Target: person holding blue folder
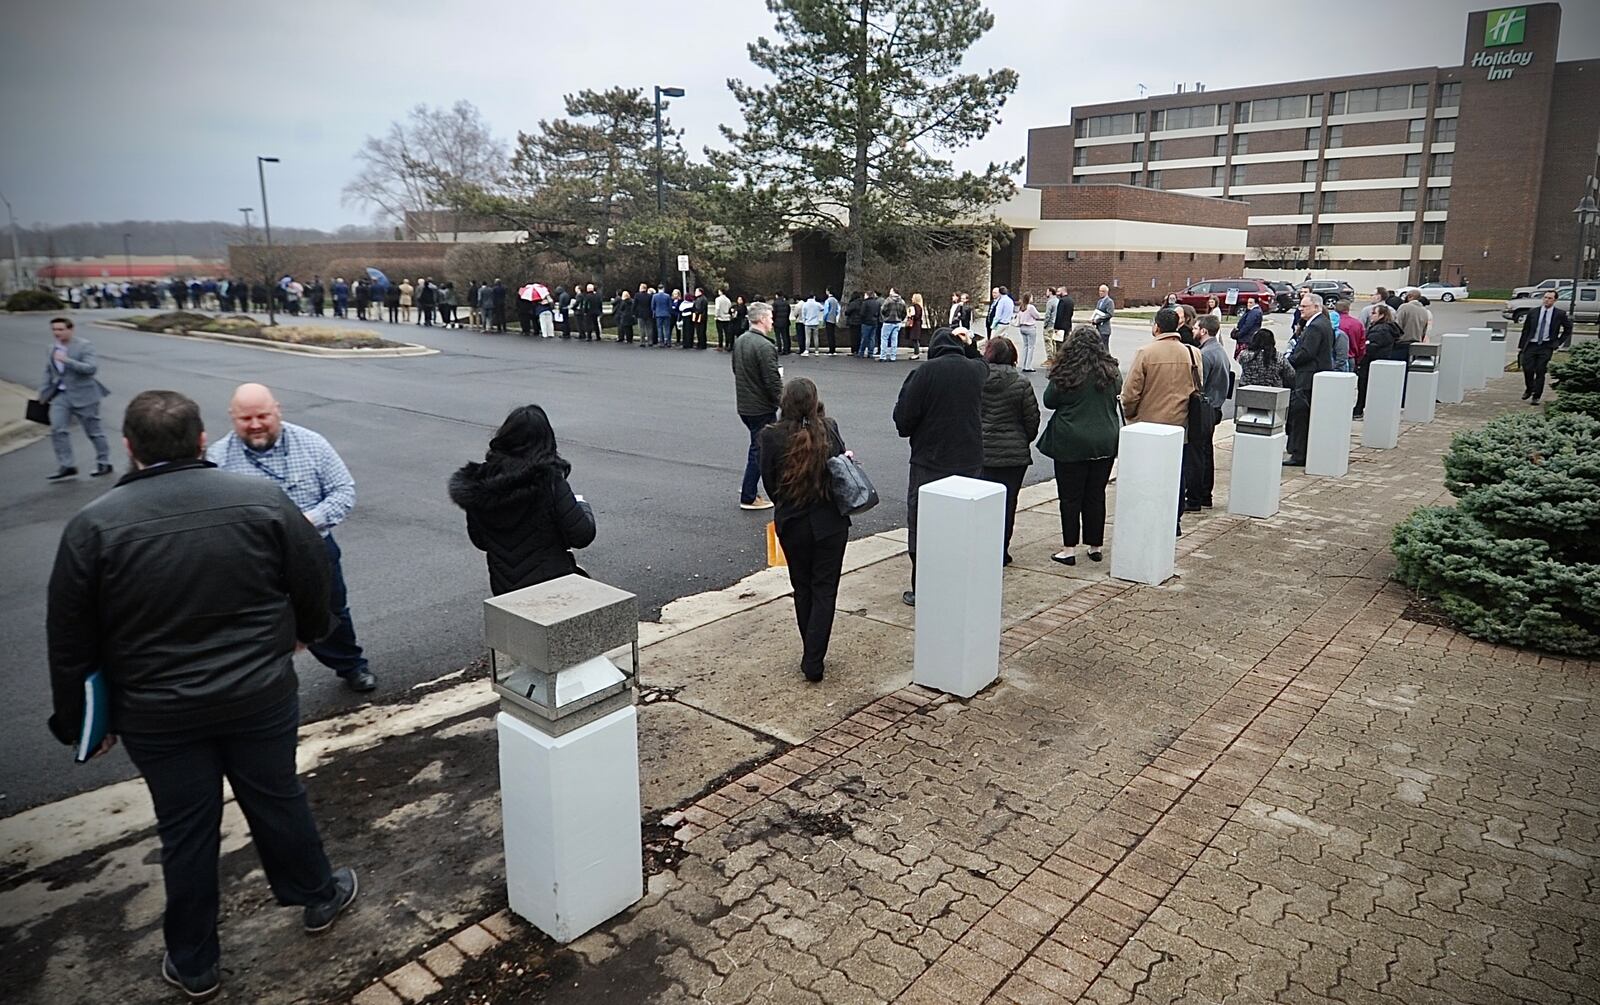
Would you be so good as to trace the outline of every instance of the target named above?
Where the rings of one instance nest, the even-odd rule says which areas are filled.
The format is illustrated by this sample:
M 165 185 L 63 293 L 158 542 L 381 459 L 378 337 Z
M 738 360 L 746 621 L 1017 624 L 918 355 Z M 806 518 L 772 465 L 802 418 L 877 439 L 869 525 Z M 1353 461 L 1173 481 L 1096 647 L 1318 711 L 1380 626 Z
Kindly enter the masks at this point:
M 307 933 L 324 932 L 355 899 L 359 884 L 351 868 L 331 869 L 296 768 L 298 683 L 291 660 L 297 647 L 319 641 L 334 629 L 328 556 L 320 535 L 284 493 L 270 481 L 218 470 L 203 458 L 205 436 L 198 405 L 175 391 L 145 391 L 130 402 L 122 426 L 134 470 L 70 520 L 61 538 L 48 590 L 47 634 L 53 703 L 50 731 L 84 760 L 109 751 L 119 738 L 148 786 L 156 814 L 166 895 L 161 976 L 193 1001 L 208 998 L 219 990 L 218 863 L 225 777 L 247 821 L 270 886 L 279 904 L 301 906 Z

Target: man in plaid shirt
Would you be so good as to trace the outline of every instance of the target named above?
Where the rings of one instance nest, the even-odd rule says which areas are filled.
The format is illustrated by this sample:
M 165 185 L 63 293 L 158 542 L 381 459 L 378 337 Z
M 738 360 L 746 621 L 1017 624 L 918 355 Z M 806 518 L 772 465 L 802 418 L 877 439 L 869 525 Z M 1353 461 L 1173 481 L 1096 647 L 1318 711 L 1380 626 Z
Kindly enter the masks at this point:
M 351 690 L 364 693 L 376 688 L 376 680 L 357 640 L 348 605 L 340 550 L 331 533 L 355 505 L 355 485 L 347 467 L 326 439 L 318 433 L 282 420 L 280 405 L 267 387 L 251 382 L 236 388 L 229 410 L 234 430 L 206 450 L 206 459 L 224 470 L 266 478 L 278 484 L 324 538 L 331 566 L 331 603 L 338 625 L 330 636 L 308 647 L 315 658 L 335 671 Z

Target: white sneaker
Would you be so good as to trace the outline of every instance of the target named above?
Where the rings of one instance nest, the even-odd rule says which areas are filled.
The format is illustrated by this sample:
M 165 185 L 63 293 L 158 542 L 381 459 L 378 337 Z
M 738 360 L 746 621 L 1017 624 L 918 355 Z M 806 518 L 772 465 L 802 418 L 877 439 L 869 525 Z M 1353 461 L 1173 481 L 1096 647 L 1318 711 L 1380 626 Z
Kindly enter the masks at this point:
M 739 506 L 743 510 L 749 510 L 754 511 L 765 510 L 774 508 L 774 504 L 771 501 L 759 496 L 751 502 L 740 502 Z
M 799 355 L 803 358 L 811 356 L 811 353 L 809 350 L 803 352 Z

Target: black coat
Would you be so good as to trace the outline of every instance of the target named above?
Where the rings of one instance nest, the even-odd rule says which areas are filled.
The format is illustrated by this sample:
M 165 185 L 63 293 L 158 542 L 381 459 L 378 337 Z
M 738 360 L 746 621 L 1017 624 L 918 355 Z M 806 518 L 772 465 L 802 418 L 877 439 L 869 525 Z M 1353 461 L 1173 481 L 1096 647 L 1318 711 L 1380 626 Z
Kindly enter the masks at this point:
M 1554 348 L 1571 342 L 1572 331 L 1573 327 L 1567 313 L 1562 307 L 1552 307 L 1549 338 L 1547 344 Z M 1518 344 L 1519 350 L 1529 346 L 1537 336 L 1537 329 L 1543 308 L 1542 304 L 1527 313 L 1524 319 L 1521 335 Z
M 449 498 L 466 512 L 468 535 L 474 545 L 486 553 L 492 594 L 498 595 L 575 573 L 584 575 L 571 550 L 586 547 L 595 539 L 596 526 L 591 506 L 575 497 L 565 477 L 555 477 L 549 469 L 510 459 L 468 463 L 449 479 Z
M 791 437 L 785 424 L 777 423 L 763 428 L 758 437 L 760 471 L 768 496 L 775 503 L 774 520 L 781 533 L 800 519 L 809 521 L 814 539 L 819 539 L 848 530 L 851 525 L 849 517 L 840 513 L 830 493 L 808 504 L 797 504 L 785 497 L 781 484 L 782 472 Z M 826 422 L 831 443 L 830 456 L 842 454 L 846 449 L 836 423 L 830 418 Z
M 882 323 L 882 302 L 880 298 L 874 297 L 868 297 L 862 303 L 860 324 L 865 325 L 877 325 Z
M 328 604 L 330 573 L 324 540 L 277 485 L 266 479 L 216 470 L 213 464 L 196 459 L 135 471 L 71 519 L 63 532 L 49 584 L 47 630 L 54 712 L 49 727 L 61 742 L 77 741 L 85 701 L 84 680 L 91 671 L 102 670 L 110 687 L 113 732 L 165 732 L 244 718 L 287 700 L 298 691 L 292 659 L 296 642 L 318 642 L 335 626 Z
M 976 475 L 983 465 L 984 449 L 981 416 L 983 391 L 989 368 L 970 346 L 965 346 L 947 330 L 936 331 L 930 343 L 928 361 L 913 369 L 904 382 L 892 415 L 899 435 L 911 439 L 911 463 L 944 474 Z
M 1070 295 L 1063 295 L 1058 299 L 1056 315 L 1052 322 L 1053 329 L 1070 332 L 1075 311 L 1075 305 L 1073 299 Z
M 1295 387 L 1312 387 L 1315 373 L 1331 370 L 1333 362 L 1334 338 L 1331 319 L 1328 313 L 1324 311 L 1302 326 L 1294 352 L 1288 357 L 1288 361 L 1295 370 Z

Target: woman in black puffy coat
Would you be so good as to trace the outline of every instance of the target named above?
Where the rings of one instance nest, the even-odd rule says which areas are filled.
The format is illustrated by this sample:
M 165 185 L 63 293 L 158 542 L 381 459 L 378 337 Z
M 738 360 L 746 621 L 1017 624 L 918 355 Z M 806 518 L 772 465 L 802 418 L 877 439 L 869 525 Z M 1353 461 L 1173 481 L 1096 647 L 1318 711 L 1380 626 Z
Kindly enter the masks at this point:
M 996 337 L 986 343 L 984 353 L 989 369 L 982 396 L 983 467 L 982 478 L 1006 486 L 1003 564 L 1011 564 L 1010 546 L 1018 497 L 1026 472 L 1032 461 L 1032 445 L 1040 426 L 1040 412 L 1032 384 L 1017 371 L 1018 350 L 1008 337 Z
M 498 595 L 571 574 L 588 575 L 577 564 L 571 551 L 589 546 L 597 532 L 591 505 L 573 493 L 567 481 L 571 466 L 558 454 L 554 433 L 544 409 L 536 405 L 526 405 L 513 410 L 491 440 L 484 462 L 467 463 L 449 479 L 449 497 L 465 511 L 469 537 L 474 545 L 486 553 L 492 594 Z

